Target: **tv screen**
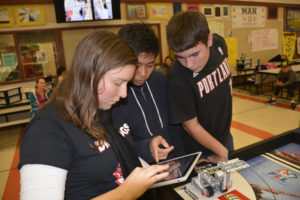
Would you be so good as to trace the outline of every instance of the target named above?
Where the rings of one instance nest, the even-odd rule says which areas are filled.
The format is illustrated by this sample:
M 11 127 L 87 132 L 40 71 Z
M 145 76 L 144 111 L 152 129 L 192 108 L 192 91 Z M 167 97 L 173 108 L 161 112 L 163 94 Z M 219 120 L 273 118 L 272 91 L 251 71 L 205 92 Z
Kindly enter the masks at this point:
M 56 14 L 56 18 L 58 23 L 63 22 L 75 22 L 86 21 L 103 20 L 120 19 L 120 0 L 54 0 Z
M 112 4 L 112 0 L 93 0 L 93 8 L 96 20 L 101 19 L 113 19 Z
M 93 20 L 92 9 L 91 5 L 90 0 L 64 0 L 64 8 L 65 16 L 66 16 L 65 20 L 69 22 L 70 21 L 80 21 Z

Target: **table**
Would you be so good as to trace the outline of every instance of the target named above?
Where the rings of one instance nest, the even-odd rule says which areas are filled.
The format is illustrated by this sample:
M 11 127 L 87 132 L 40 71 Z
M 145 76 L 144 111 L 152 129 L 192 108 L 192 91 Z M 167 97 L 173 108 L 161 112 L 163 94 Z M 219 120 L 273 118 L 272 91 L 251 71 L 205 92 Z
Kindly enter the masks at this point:
M 277 149 L 292 142 L 300 146 L 300 129 L 295 129 L 267 139 L 245 147 L 237 150 L 229 154 L 229 159 L 239 158 L 239 159 L 247 161 L 255 158 L 261 156 L 261 154 L 265 154 L 266 152 L 270 152 L 275 149 Z M 183 184 L 187 184 L 190 180 L 188 182 L 167 187 L 161 188 L 157 191 L 157 195 L 159 195 L 159 199 L 181 200 L 183 199 L 187 200 L 192 199 L 192 200 L 196 198 L 187 197 L 183 198 L 176 190 L 181 189 Z M 253 199 L 250 195 L 253 193 L 252 188 L 247 193 L 243 192 L 248 198 Z M 288 196 L 293 192 L 286 192 L 285 196 L 288 199 L 295 199 Z M 233 179 L 236 176 L 243 181 L 244 177 L 242 178 L 237 175 L 238 174 L 233 174 Z M 215 196 L 210 198 L 202 198 L 205 199 L 219 199 Z M 293 185 L 293 186 L 297 187 L 297 184 Z M 290 173 L 285 175 L 290 176 Z M 277 199 L 283 199 L 282 197 Z M 247 182 L 250 182 L 247 180 L 246 178 Z M 239 185 L 239 183 L 236 184 Z M 278 194 L 281 195 L 283 194 Z
M 254 73 L 255 69 L 255 67 L 251 67 L 241 68 L 236 67 L 237 74 L 238 80 L 240 76 L 243 78 L 243 83 L 244 89 L 246 89 L 247 77 L 247 75 L 252 74 Z
M 297 59 L 293 59 L 289 61 L 289 63 L 296 64 L 300 64 L 300 58 L 295 58 Z
M 266 83 L 276 81 L 276 77 L 277 77 L 281 69 L 282 68 L 277 68 L 273 69 L 259 70 L 257 73 L 258 76 L 256 76 L 255 84 L 259 84 L 260 86 L 260 94 L 263 94 L 263 83 Z M 300 65 L 292 65 L 291 67 L 296 73 L 300 72 Z M 258 78 L 260 79 L 257 79 Z
M 30 104 L 29 99 L 22 99 L 22 100 L 17 102 L 5 105 L 0 105 L 0 110 L 8 108 L 21 106 L 25 105 L 29 105 Z
M 4 128 L 10 126 L 29 123 L 28 122 L 30 121 L 30 114 L 31 106 L 28 99 L 26 99 L 18 102 L 7 105 L 0 105 L 0 128 Z

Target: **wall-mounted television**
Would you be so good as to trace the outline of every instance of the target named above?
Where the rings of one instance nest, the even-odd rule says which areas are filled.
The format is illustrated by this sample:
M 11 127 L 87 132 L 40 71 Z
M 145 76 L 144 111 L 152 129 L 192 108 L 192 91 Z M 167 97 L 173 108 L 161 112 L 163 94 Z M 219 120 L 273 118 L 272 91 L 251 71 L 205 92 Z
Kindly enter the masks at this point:
M 120 0 L 54 0 L 55 9 L 56 15 L 56 19 L 58 23 L 65 22 L 77 22 L 86 21 L 105 20 L 120 19 Z

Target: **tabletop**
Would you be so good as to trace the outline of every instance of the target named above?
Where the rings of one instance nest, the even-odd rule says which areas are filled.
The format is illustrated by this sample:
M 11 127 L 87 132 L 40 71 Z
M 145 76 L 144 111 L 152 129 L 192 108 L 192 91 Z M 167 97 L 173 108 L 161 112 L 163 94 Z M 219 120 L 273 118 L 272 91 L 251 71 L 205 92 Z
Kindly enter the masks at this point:
M 282 68 L 275 68 L 273 69 L 267 69 L 258 71 L 258 73 L 265 74 L 270 74 L 277 75 L 281 69 Z M 300 72 L 300 65 L 292 65 L 291 68 L 296 72 Z

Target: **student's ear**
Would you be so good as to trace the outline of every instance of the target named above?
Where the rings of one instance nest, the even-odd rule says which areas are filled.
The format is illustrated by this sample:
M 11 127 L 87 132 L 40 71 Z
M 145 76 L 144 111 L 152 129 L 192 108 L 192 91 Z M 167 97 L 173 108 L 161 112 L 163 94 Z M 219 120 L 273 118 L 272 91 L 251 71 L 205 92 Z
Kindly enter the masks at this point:
M 208 47 L 211 47 L 213 44 L 213 35 L 211 32 L 208 36 L 208 43 L 207 41 Z

